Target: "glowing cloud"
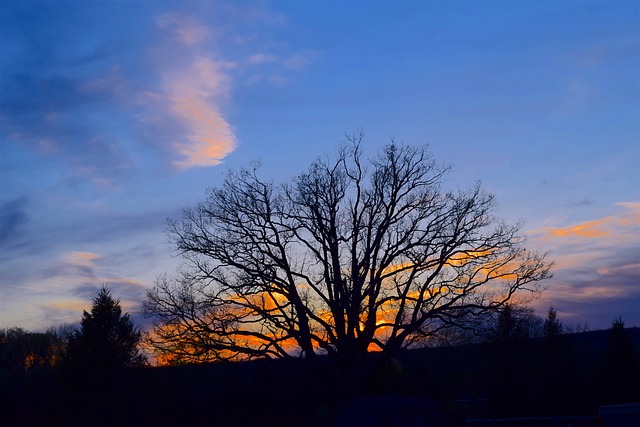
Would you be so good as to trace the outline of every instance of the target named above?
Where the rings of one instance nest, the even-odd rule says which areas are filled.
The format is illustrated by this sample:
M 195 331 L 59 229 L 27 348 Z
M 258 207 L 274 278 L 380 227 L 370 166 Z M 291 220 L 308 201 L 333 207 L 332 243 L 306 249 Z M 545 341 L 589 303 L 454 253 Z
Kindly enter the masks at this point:
M 623 206 L 625 210 L 622 214 L 615 216 L 608 216 L 600 219 L 587 221 L 569 226 L 561 227 L 546 227 L 542 230 L 533 231 L 531 234 L 537 234 L 546 240 L 558 238 L 571 238 L 575 240 L 592 239 L 599 239 L 615 237 L 618 238 L 638 237 L 637 232 L 640 227 L 640 203 L 634 202 L 628 203 L 618 203 L 617 206 Z
M 620 305 L 629 304 L 640 304 L 640 247 L 640 202 L 615 204 L 623 209 L 615 214 L 601 218 L 561 227 L 546 227 L 532 232 L 535 241 L 546 249 L 550 249 L 555 262 L 554 276 L 542 298 L 534 304 L 539 312 L 543 313 L 550 304 L 557 306 L 570 320 L 572 316 L 590 316 L 594 321 L 607 322 L 620 313 L 609 313 L 603 301 L 615 302 Z
M 182 141 L 174 141 L 174 149 L 185 158 L 174 163 L 178 166 L 184 168 L 198 166 L 207 166 L 216 165 L 235 148 L 236 142 L 231 126 L 223 117 L 214 101 L 215 97 L 222 95 L 226 92 L 227 84 L 227 79 L 216 63 L 204 56 L 196 60 L 191 67 L 165 83 L 165 91 L 170 111 L 178 120 L 182 122 L 187 130 L 186 142 Z
M 195 19 L 175 14 L 164 14 L 157 19 L 157 26 L 162 29 L 172 31 L 179 44 L 177 49 L 187 56 L 186 60 L 176 62 L 189 64 L 184 67 L 165 71 L 163 75 L 162 93 L 156 97 L 165 103 L 168 112 L 182 127 L 185 135 L 171 141 L 171 150 L 181 155 L 182 159 L 174 161 L 175 165 L 181 168 L 216 165 L 236 147 L 236 141 L 232 128 L 220 112 L 220 102 L 227 97 L 230 85 L 230 80 L 223 70 L 234 68 L 234 62 L 213 59 L 211 55 L 202 52 L 201 45 L 210 33 L 207 27 L 199 24 Z

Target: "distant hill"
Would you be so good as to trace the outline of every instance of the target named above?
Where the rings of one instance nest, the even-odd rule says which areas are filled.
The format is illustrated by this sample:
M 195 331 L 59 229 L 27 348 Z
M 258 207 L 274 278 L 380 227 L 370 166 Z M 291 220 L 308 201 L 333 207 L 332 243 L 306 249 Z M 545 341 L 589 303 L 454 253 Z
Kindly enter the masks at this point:
M 443 408 L 445 424 L 453 426 L 465 425 L 465 420 L 492 417 L 595 416 L 599 406 L 640 401 L 640 328 L 626 328 L 622 337 L 615 337 L 607 330 L 510 342 L 408 350 L 389 360 L 381 358 L 380 354 L 371 354 L 351 372 L 341 374 L 327 358 L 314 365 L 265 360 L 241 363 L 220 363 L 125 370 L 108 378 L 70 380 L 57 371 L 47 371 L 25 376 L 0 378 L 0 398 L 3 408 L 3 425 L 65 425 L 69 426 L 92 425 L 147 426 L 182 425 L 243 426 L 334 426 L 339 413 L 351 403 L 368 396 L 412 396 L 428 399 Z

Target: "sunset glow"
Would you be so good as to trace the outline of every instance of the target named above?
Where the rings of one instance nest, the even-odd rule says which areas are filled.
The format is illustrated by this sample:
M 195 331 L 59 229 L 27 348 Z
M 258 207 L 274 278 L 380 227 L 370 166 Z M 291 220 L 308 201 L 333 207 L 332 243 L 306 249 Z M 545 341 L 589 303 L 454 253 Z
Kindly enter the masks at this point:
M 167 238 L 165 220 L 181 218 L 183 208 L 195 206 L 206 197 L 208 187 L 221 185 L 228 170 L 256 164 L 265 180 L 294 186 L 293 178 L 316 158 L 329 155 L 357 128 L 365 132 L 364 158 L 372 158 L 391 139 L 411 145 L 427 144 L 436 161 L 453 167 L 444 179 L 443 194 L 469 188 L 477 181 L 500 202 L 494 215 L 513 225 L 523 220 L 527 247 L 548 255 L 554 262 L 553 275 L 532 307 L 543 316 L 551 303 L 566 320 L 604 329 L 619 315 L 631 326 L 640 326 L 640 101 L 640 9 L 632 1 L 530 2 L 343 2 L 181 2 L 170 0 L 126 2 L 39 1 L 2 1 L 0 17 L 0 44 L 3 58 L 0 82 L 0 326 L 42 330 L 53 325 L 77 323 L 96 290 L 106 283 L 143 330 L 151 326 L 141 315 L 141 302 L 158 277 L 181 270 L 181 262 Z M 464 281 L 499 277 L 501 287 L 518 278 L 505 254 L 490 254 L 477 247 L 447 257 L 448 282 L 409 290 L 408 304 L 426 301 L 437 305 L 460 294 Z M 383 340 L 397 312 L 399 298 L 390 281 L 412 271 L 413 265 L 407 260 L 383 270 L 390 280 L 386 300 L 376 311 L 377 337 Z M 281 292 L 239 300 L 234 313 L 252 319 L 256 305 L 270 312 L 288 308 L 287 294 Z M 335 326 L 334 315 L 323 301 L 316 301 L 318 317 L 313 332 L 322 337 L 321 322 Z M 498 298 L 505 288 L 487 288 L 487 297 Z M 310 293 L 309 284 L 299 283 L 300 295 Z M 245 337 L 250 347 L 269 344 Z M 464 266 L 465 274 L 457 277 L 453 271 Z

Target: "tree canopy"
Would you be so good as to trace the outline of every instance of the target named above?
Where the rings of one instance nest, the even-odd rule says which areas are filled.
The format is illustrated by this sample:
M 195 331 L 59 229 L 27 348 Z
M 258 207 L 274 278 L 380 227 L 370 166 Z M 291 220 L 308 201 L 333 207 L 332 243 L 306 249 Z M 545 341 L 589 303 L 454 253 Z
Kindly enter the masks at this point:
M 228 173 L 222 186 L 209 189 L 205 201 L 184 211 L 182 219 L 168 221 L 168 233 L 185 264 L 175 277 L 161 277 L 148 293 L 144 309 L 156 325 L 148 340 L 162 360 L 171 363 L 220 359 L 312 357 L 324 353 L 350 363 L 369 350 L 393 354 L 403 348 L 421 345 L 449 328 L 471 326 L 475 316 L 498 310 L 511 300 L 534 296 L 540 289 L 539 281 L 548 277 L 551 264 L 542 254 L 526 250 L 520 224 L 511 225 L 494 216 L 497 201 L 478 183 L 465 190 L 446 191 L 441 188 L 449 168 L 438 163 L 425 146 L 409 146 L 392 142 L 368 162 L 362 156 L 363 134 L 355 134 L 339 149 L 335 158 L 321 157 L 290 182 L 279 185 L 260 177 L 258 165 Z
M 80 328 L 69 334 L 66 355 L 66 362 L 73 368 L 80 370 L 106 371 L 144 364 L 146 360 L 145 356 L 139 352 L 138 346 L 141 340 L 141 333 L 135 326 L 131 320 L 129 314 L 123 314 L 119 301 L 113 298 L 110 290 L 106 287 L 102 287 L 93 300 L 90 312 L 83 311 Z

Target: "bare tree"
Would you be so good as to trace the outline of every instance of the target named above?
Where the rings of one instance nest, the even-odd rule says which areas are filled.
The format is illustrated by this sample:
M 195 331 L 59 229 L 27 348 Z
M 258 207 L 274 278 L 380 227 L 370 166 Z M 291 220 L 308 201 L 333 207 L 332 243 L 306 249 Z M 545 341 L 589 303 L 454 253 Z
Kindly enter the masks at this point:
M 147 340 L 162 359 L 171 363 L 217 359 L 313 357 L 324 352 L 348 364 L 366 352 L 376 350 L 392 354 L 405 347 L 416 346 L 452 326 L 462 327 L 476 315 L 498 309 L 519 294 L 536 295 L 540 280 L 549 277 L 550 264 L 543 255 L 525 250 L 520 224 L 509 225 L 493 216 L 496 206 L 493 196 L 484 192 L 478 183 L 466 191 L 444 192 L 440 186 L 449 169 L 437 163 L 426 148 L 391 143 L 366 165 L 361 150 L 363 134 L 352 135 L 334 159 L 320 158 L 290 183 L 279 186 L 258 176 L 258 166 L 229 173 L 221 187 L 208 189 L 208 198 L 193 209 L 185 209 L 181 221 L 169 221 L 168 230 L 176 248 L 187 262 L 176 278 L 161 277 L 147 295 L 145 313 L 154 319 L 155 328 Z

